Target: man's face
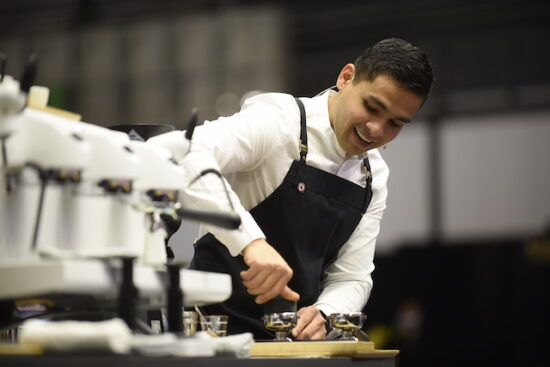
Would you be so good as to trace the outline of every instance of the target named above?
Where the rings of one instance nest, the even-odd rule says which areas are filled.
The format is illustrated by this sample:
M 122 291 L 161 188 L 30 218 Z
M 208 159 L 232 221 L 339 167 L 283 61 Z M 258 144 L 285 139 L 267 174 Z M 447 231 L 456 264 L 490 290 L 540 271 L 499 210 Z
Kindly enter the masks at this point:
M 339 144 L 349 156 L 361 154 L 371 149 L 377 148 L 390 142 L 398 135 L 403 126 L 409 122 L 422 104 L 422 98 L 405 89 L 398 87 L 392 78 L 381 74 L 372 81 L 364 80 L 353 84 L 353 78 L 355 74 L 355 68 L 353 64 L 347 64 L 341 72 L 337 80 L 338 94 L 332 96 L 329 100 L 329 118 Z

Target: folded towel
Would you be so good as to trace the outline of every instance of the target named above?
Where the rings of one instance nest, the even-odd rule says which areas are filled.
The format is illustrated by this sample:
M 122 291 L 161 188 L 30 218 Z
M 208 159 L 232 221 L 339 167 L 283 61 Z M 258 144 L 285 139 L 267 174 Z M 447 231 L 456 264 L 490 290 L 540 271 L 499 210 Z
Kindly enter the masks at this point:
M 24 322 L 21 327 L 19 337 L 20 343 L 30 343 L 42 345 L 46 351 L 62 352 L 79 351 L 88 351 L 107 352 L 121 354 L 129 353 L 131 344 L 132 334 L 125 322 L 120 319 L 113 319 L 105 321 L 92 322 L 82 321 L 49 321 L 32 319 Z
M 198 332 L 193 338 L 179 338 L 175 335 L 170 333 L 155 335 L 133 335 L 131 331 L 121 319 L 113 319 L 106 321 L 93 322 L 81 321 L 60 321 L 28 320 L 23 323 L 19 334 L 21 343 L 30 343 L 42 346 L 46 351 L 57 352 L 77 352 L 88 351 L 108 353 L 125 354 L 131 351 L 147 356 L 204 357 L 213 356 L 217 354 L 230 354 L 240 358 L 248 358 L 250 349 L 254 342 L 252 334 L 246 333 L 222 337 L 212 337 L 206 332 Z
M 158 356 L 170 356 L 178 339 L 174 334 L 168 333 L 163 334 L 153 335 L 134 335 L 131 342 L 132 350 L 142 355 L 151 357 Z
M 240 358 L 244 358 L 249 357 L 250 353 L 250 349 L 254 343 L 254 339 L 252 333 L 245 333 L 227 336 L 225 337 L 211 337 L 208 333 L 204 332 L 198 332 L 196 335 L 197 338 L 210 339 L 214 345 L 217 354 L 230 354 L 236 357 Z

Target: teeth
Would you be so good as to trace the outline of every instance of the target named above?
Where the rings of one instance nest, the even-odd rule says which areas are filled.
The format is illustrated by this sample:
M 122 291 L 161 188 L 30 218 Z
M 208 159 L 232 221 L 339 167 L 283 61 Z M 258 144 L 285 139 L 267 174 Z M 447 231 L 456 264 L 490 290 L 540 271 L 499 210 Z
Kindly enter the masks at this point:
M 363 136 L 357 128 L 354 128 L 354 129 L 356 133 L 361 139 L 367 143 L 372 143 L 372 141 Z

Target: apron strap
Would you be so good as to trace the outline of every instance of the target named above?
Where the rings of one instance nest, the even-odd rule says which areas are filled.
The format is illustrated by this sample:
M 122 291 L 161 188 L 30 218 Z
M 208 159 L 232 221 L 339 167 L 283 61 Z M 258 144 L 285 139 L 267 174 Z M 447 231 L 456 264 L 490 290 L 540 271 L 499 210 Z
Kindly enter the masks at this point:
M 308 150 L 307 143 L 307 138 L 306 117 L 305 108 L 303 102 L 299 98 L 295 98 L 299 108 L 300 112 L 300 123 L 301 127 L 299 148 L 300 150 L 300 161 L 305 163 Z
M 305 108 L 303 102 L 299 98 L 295 98 L 297 104 L 299 108 L 300 114 L 300 123 L 301 127 L 300 136 L 300 142 L 299 146 L 300 152 L 300 163 L 305 164 L 308 150 L 307 143 L 307 136 L 306 117 Z M 370 203 L 372 198 L 372 176 L 370 164 L 368 157 L 363 160 L 366 171 L 366 176 L 365 199 L 362 214 L 365 214 Z
M 361 214 L 365 214 L 370 203 L 372 198 L 372 174 L 369 160 L 367 155 L 367 157 L 363 160 L 366 171 L 366 180 L 365 195 L 365 199 L 364 206 Z

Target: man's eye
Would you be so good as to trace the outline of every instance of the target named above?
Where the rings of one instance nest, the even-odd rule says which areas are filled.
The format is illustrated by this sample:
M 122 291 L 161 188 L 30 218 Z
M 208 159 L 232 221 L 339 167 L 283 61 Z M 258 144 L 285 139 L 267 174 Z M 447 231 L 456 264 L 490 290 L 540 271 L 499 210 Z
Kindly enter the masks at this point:
M 396 127 L 400 128 L 404 126 L 404 124 L 393 119 L 389 120 L 390 124 Z
M 368 111 L 372 113 L 378 113 L 378 110 L 367 103 L 365 103 L 365 105 Z

